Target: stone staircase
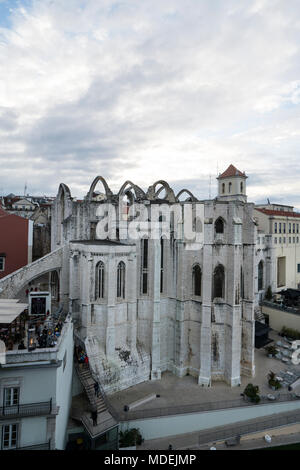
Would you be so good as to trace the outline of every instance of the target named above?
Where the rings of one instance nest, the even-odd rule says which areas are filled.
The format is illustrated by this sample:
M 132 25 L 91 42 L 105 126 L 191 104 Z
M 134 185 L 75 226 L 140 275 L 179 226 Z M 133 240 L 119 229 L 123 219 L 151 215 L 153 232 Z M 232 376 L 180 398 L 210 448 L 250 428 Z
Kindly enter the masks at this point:
M 265 318 L 262 312 L 262 311 L 261 307 L 256 307 L 255 310 L 255 320 L 261 322 L 261 323 L 265 323 Z
M 98 415 L 103 412 L 107 411 L 107 407 L 102 396 L 101 392 L 99 390 L 99 395 L 98 397 L 95 395 L 94 386 L 95 381 L 93 380 L 91 372 L 88 364 L 80 364 L 75 366 L 80 381 L 83 386 L 92 407 L 97 409 Z
M 92 438 L 97 437 L 118 424 L 117 420 L 112 416 L 107 406 L 100 387 L 98 398 L 95 394 L 94 385 L 95 381 L 93 378 L 92 373 L 88 364 L 81 364 L 75 363 L 75 370 L 77 371 L 78 377 L 85 391 L 92 409 L 97 409 L 97 424 L 95 427 L 92 421 L 90 412 L 76 412 L 76 410 L 72 410 L 72 417 L 77 420 L 81 421 L 84 426 Z

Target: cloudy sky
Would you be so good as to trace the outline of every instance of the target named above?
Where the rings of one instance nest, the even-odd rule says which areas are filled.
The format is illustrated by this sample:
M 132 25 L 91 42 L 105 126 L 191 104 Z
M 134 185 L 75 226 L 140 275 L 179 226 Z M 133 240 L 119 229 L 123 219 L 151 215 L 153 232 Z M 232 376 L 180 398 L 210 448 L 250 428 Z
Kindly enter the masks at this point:
M 249 175 L 248 190 L 249 200 L 255 202 L 275 201 L 300 206 L 300 0 L 145 0 L 112 1 L 108 0 L 0 0 L 0 194 L 23 194 L 25 181 L 31 194 L 56 194 L 60 182 L 66 183 L 74 196 L 83 197 L 95 176 L 101 175 L 106 178 L 112 190 L 117 190 L 127 178 L 145 188 L 158 179 L 166 179 L 176 190 L 188 186 L 199 198 L 208 198 L 211 177 L 211 195 L 216 195 L 215 176 L 231 163 Z

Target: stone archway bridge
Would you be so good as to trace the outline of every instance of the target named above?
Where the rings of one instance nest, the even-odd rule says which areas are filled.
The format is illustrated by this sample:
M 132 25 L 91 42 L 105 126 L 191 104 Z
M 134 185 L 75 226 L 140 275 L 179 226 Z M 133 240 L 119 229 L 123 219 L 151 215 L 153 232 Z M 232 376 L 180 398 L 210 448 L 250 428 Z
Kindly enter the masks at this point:
M 63 247 L 60 247 L 41 258 L 23 267 L 0 280 L 0 298 L 16 298 L 18 292 L 36 278 L 54 270 L 61 270 L 63 259 Z

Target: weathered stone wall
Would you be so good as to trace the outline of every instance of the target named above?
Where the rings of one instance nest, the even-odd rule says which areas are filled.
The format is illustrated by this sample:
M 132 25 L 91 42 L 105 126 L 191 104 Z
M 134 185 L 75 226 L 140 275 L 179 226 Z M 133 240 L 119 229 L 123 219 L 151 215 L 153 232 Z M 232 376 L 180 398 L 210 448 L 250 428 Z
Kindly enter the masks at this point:
M 67 265 L 65 277 L 69 284 L 62 288 L 66 296 L 69 291 L 69 303 L 82 337 L 88 344 L 92 343 L 93 364 L 105 389 L 111 393 L 147 379 L 159 379 L 163 371 L 170 370 L 179 377 L 189 373 L 197 378 L 199 385 L 208 386 L 215 380 L 225 380 L 232 386 L 240 384 L 241 373 L 254 375 L 254 278 L 256 227 L 253 218 L 253 205 L 237 201 L 216 200 L 192 203 L 199 206 L 204 214 L 200 222 L 203 232 L 203 243 L 194 246 L 181 240 L 164 240 L 164 269 L 163 273 L 164 289 L 160 293 L 161 255 L 159 240 L 149 240 L 148 289 L 146 294 L 141 293 L 141 241 L 119 243 L 96 240 L 97 209 L 105 202 L 93 200 L 91 190 L 84 201 L 73 201 L 67 187 L 61 185 L 57 199 L 53 205 L 52 220 L 52 246 L 69 245 L 69 257 L 66 249 L 63 264 Z M 96 266 L 100 259 L 105 264 L 105 295 L 103 299 L 95 299 Z M 126 267 L 126 297 L 121 300 L 116 298 L 117 266 L 122 260 Z M 214 298 L 214 271 L 219 266 L 224 266 L 225 280 L 222 298 Z M 193 285 L 193 267 L 198 263 L 202 271 L 201 295 L 194 296 Z M 109 238 L 114 239 L 124 228 L 110 219 L 108 225 Z M 221 217 L 224 227 L 223 233 L 216 233 L 216 222 Z M 113 204 L 117 204 L 117 200 L 108 192 L 108 198 Z M 152 203 L 155 192 L 153 187 L 148 195 Z M 167 188 L 168 197 L 173 198 L 172 192 Z

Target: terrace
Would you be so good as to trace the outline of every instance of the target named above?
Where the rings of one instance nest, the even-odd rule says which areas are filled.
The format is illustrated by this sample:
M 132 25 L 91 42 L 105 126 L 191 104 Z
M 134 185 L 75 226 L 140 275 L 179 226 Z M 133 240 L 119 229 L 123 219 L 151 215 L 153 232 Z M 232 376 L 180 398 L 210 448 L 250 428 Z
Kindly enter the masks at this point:
M 57 308 L 51 315 L 49 311 L 45 314 L 39 315 L 29 315 L 27 304 L 21 304 L 16 300 L 5 300 L 0 302 L 0 339 L 4 342 L 6 349 L 6 356 L 14 351 L 31 352 L 37 349 L 43 350 L 56 347 L 66 318 L 66 313 L 61 308 Z
M 299 389 L 289 390 L 289 383 L 284 378 L 291 377 L 287 372 L 292 372 L 294 381 L 300 376 L 300 365 L 289 365 L 274 357 L 268 357 L 266 350 L 262 349 L 255 349 L 256 374 L 253 378 L 241 376 L 241 387 L 231 387 L 225 383 L 220 381 L 213 382 L 212 387 L 206 388 L 199 386 L 196 378 L 189 375 L 179 379 L 170 372 L 163 372 L 161 381 L 148 381 L 109 396 L 110 403 L 118 413 L 120 421 L 125 421 L 133 419 L 146 418 L 187 413 L 194 413 L 204 411 L 225 409 L 248 406 L 254 406 L 251 402 L 247 401 L 241 395 L 249 382 L 259 386 L 259 391 L 261 399 L 260 404 L 270 403 L 273 399 L 277 402 L 283 402 L 300 400 Z M 272 391 L 269 386 L 267 377 L 270 371 L 283 378 L 280 391 Z M 282 340 L 275 331 L 270 331 L 270 338 L 275 342 Z M 140 405 L 131 410 L 129 406 L 140 401 Z M 153 399 L 148 401 L 144 399 L 153 394 Z

